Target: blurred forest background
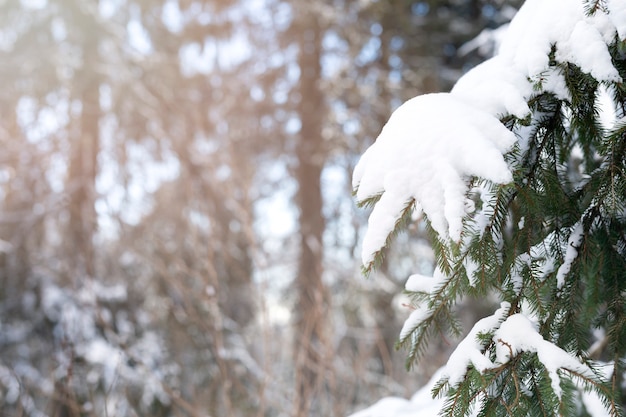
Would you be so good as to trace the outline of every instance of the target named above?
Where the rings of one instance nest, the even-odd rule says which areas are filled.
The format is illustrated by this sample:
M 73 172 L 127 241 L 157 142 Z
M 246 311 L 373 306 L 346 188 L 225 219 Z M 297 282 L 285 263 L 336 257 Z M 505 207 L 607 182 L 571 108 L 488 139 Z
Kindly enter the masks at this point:
M 0 6 L 0 416 L 345 416 L 387 395 L 408 396 L 427 380 L 454 345 L 443 339 L 421 367 L 409 373 L 404 370 L 405 352 L 393 350 L 399 330 L 409 312 L 399 297 L 408 274 L 432 270 L 432 256 L 418 223 L 399 240 L 386 267 L 366 280 L 360 273 L 359 241 L 368 213 L 355 207 L 351 194 L 351 172 L 359 156 L 374 140 L 393 109 L 413 95 L 449 89 L 461 73 L 491 54 L 488 32 L 509 20 L 520 2 L 489 0 L 2 0 Z M 479 314 L 480 304 L 468 304 L 466 315 Z M 484 30 L 484 42 L 466 44 Z

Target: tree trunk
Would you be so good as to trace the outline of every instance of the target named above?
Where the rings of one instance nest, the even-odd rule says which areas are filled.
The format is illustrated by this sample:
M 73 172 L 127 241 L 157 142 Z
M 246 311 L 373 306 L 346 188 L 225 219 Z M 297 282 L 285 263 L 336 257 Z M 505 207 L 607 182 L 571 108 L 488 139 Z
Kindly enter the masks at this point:
M 300 95 L 297 107 L 301 122 L 301 131 L 296 153 L 298 162 L 296 176 L 299 186 L 297 201 L 300 213 L 300 258 L 296 282 L 298 297 L 295 314 L 296 319 L 295 328 L 296 404 L 295 417 L 308 416 L 311 404 L 319 404 L 319 399 L 326 383 L 330 382 L 331 364 L 326 315 L 329 305 L 329 295 L 322 280 L 323 270 L 323 235 L 325 224 L 322 210 L 321 175 L 326 156 L 326 152 L 321 133 L 324 110 L 324 105 L 319 83 L 321 76 L 321 26 L 314 13 L 307 14 L 303 12 L 298 29 L 299 59 L 300 72 L 299 91 Z
M 99 77 L 97 73 L 98 51 L 98 41 L 89 30 L 84 30 L 85 42 L 83 46 L 83 65 L 75 94 L 82 104 L 80 115 L 76 128 L 70 132 L 71 145 L 67 184 L 67 188 L 70 196 L 69 205 L 68 244 L 71 256 L 70 274 L 84 274 L 94 278 L 94 250 L 92 241 L 96 231 L 97 222 L 95 208 L 95 201 L 96 197 L 95 184 L 97 172 L 97 158 L 99 147 L 99 120 L 100 116 L 99 97 Z

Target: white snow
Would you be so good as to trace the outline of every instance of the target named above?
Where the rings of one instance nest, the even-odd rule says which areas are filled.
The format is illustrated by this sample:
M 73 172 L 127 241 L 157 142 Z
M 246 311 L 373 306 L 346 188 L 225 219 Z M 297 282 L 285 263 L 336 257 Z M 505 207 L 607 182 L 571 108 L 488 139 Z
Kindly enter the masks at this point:
M 607 27 L 598 28 L 595 22 L 602 22 L 601 18 L 594 18 L 586 16 L 582 2 L 570 0 L 527 0 L 511 23 L 501 45 L 499 53 L 505 59 L 524 72 L 530 78 L 536 80 L 549 68 L 549 55 L 552 45 L 556 46 L 556 60 L 561 63 L 570 62 L 579 66 L 582 70 L 591 74 L 599 80 L 617 82 L 622 81 L 612 63 L 605 40 Z M 614 34 L 616 28 L 610 28 Z
M 441 369 L 433 375 L 428 383 L 414 394 L 410 400 L 398 397 L 388 397 L 382 399 L 372 406 L 366 409 L 350 415 L 350 417 L 414 417 L 418 416 L 423 417 L 437 417 L 439 411 L 444 405 L 444 398 L 434 399 L 432 397 L 431 392 L 435 384 L 441 377 Z
M 609 12 L 608 17 L 611 22 L 615 27 L 619 37 L 623 41 L 626 37 L 626 3 L 622 0 L 605 0 L 605 4 Z
M 496 363 L 504 364 L 522 352 L 533 352 L 537 354 L 538 358 L 545 367 L 551 379 L 551 386 L 557 397 L 561 399 L 562 391 L 558 371 L 563 368 L 595 380 L 597 379 L 592 370 L 565 351 L 551 342 L 545 340 L 537 331 L 536 324 L 532 322 L 524 315 L 519 313 L 510 316 L 503 322 L 493 336 L 493 340 L 496 344 Z
M 457 54 L 462 57 L 473 51 L 477 50 L 481 56 L 492 56 L 495 50 L 499 49 L 502 39 L 508 28 L 508 24 L 504 24 L 494 29 L 487 28 L 482 30 L 480 34 L 473 39 L 464 44 L 458 49 Z
M 475 287 L 480 274 L 481 265 L 475 260 L 471 254 L 467 253 L 469 249 L 474 235 L 482 238 L 488 226 L 493 215 L 493 208 L 496 198 L 495 194 L 485 183 L 478 183 L 469 193 L 476 196 L 481 200 L 480 210 L 475 210 L 468 212 L 472 216 L 467 219 L 466 228 L 469 232 L 465 234 L 461 247 L 465 254 L 463 259 L 463 263 L 470 286 Z
M 416 306 L 407 319 L 406 319 L 400 332 L 399 339 L 401 341 L 405 340 L 419 325 L 422 322 L 431 315 L 431 311 L 425 305 Z
M 604 85 L 601 85 L 598 91 L 597 100 L 599 111 L 599 118 L 602 126 L 605 130 L 609 130 L 614 128 L 616 121 L 617 117 L 615 104 L 612 98 L 612 91 Z
M 414 274 L 409 277 L 405 285 L 405 290 L 411 292 L 416 292 L 431 293 L 435 290 L 446 280 L 446 276 L 443 274 L 439 268 L 436 268 L 432 276 L 427 276 L 420 274 Z
M 569 41 L 558 49 L 555 58 L 561 62 L 572 62 L 580 66 L 583 71 L 590 74 L 599 81 L 609 81 L 620 82 L 621 78 L 612 63 L 610 54 L 600 32 L 593 26 L 589 23 L 584 21 L 579 21 L 574 27 L 571 33 Z
M 510 114 L 522 119 L 531 114 L 526 99 L 531 95 L 533 90 L 524 73 L 499 56 L 495 56 L 472 69 L 459 79 L 450 92 L 470 104 L 494 116 Z
M 570 271 L 572 263 L 574 262 L 578 254 L 578 249 L 582 241 L 584 230 L 581 222 L 577 222 L 572 228 L 572 230 L 566 243 L 558 240 L 557 236 L 554 232 L 549 234 L 539 243 L 531 247 L 529 251 L 518 255 L 511 269 L 511 283 L 516 294 L 520 293 L 522 286 L 524 268 L 530 269 L 534 279 L 540 281 L 545 280 L 556 268 L 557 288 L 562 288 L 565 283 L 565 278 Z M 562 249 L 565 252 L 561 263 L 555 259 L 556 254 L 552 254 L 551 246 L 552 247 L 558 244 Z
M 572 264 L 578 255 L 578 249 L 583 239 L 584 230 L 581 222 L 578 222 L 573 228 L 568 240 L 566 251 L 563 262 L 557 271 L 557 288 L 562 288 L 565 283 L 565 277 L 570 272 Z
M 480 264 L 474 260 L 471 256 L 468 255 L 464 258 L 463 263 L 469 283 L 471 287 L 475 287 L 477 283 L 478 274 L 480 269 Z
M 110 386 L 114 381 L 121 368 L 122 361 L 125 357 L 124 353 L 120 349 L 113 346 L 103 339 L 98 338 L 90 341 L 85 344 L 80 346 L 77 353 L 86 359 L 89 363 L 102 366 L 91 377 L 95 379 L 102 378 L 105 385 Z
M 415 415 L 415 409 L 409 400 L 398 397 L 385 397 L 370 407 L 357 413 L 352 414 L 350 417 L 386 417 L 390 416 L 401 417 L 411 417 Z M 437 412 L 439 408 L 438 408 L 430 415 L 433 417 L 437 416 Z
M 506 302 L 502 302 L 500 308 L 492 315 L 479 320 L 473 327 L 469 333 L 459 344 L 455 350 L 451 355 L 443 372 L 442 376 L 448 379 L 449 385 L 453 388 L 457 386 L 463 379 L 467 373 L 467 369 L 470 364 L 481 373 L 495 366 L 488 357 L 484 355 L 482 351 L 484 347 L 483 343 L 478 338 L 478 334 L 488 334 L 497 329 L 499 325 L 505 318 L 509 312 L 510 308 L 510 304 Z
M 512 181 L 512 175 L 503 157 L 515 142 L 515 135 L 503 126 L 497 118 L 447 93 L 419 96 L 407 101 L 392 114 L 377 140 L 362 156 L 354 171 L 353 183 L 359 203 L 383 193 L 370 216 L 367 232 L 363 242 L 362 259 L 364 265 L 369 265 L 378 251 L 382 248 L 404 209 L 414 200 L 418 203 L 415 209 L 421 209 L 430 221 L 434 230 L 442 236 L 456 241 L 460 239 L 466 203 L 467 181 L 470 176 L 478 176 L 500 184 Z
M 541 83 L 543 91 L 550 92 L 554 94 L 556 98 L 560 100 L 571 101 L 571 95 L 567 87 L 565 79 L 561 71 L 555 68 L 549 68 L 544 71 L 541 76 Z
M 595 392 L 589 391 L 582 391 L 581 398 L 586 410 L 591 417 L 605 417 L 610 415 L 610 411 L 604 404 L 599 396 Z

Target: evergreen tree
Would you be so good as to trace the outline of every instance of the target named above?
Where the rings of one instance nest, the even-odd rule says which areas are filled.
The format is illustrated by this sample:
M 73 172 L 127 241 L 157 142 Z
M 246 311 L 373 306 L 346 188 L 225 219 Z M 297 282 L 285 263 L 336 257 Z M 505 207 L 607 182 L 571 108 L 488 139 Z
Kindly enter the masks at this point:
M 394 112 L 374 144 L 364 153 L 354 172 L 353 184 L 359 204 L 374 206 L 362 247 L 365 274 L 379 265 L 392 236 L 414 219 L 423 215 L 437 257 L 433 276 L 412 275 L 405 285 L 413 310 L 402 329 L 398 345 L 409 349 L 407 366 L 414 365 L 431 339 L 444 332 L 460 333 L 454 307 L 462 297 L 479 297 L 500 306 L 492 315 L 478 321 L 450 357 L 432 394 L 446 396 L 441 415 L 466 416 L 622 415 L 626 351 L 626 277 L 626 125 L 624 121 L 626 62 L 626 8 L 616 1 L 528 0 L 512 21 L 498 55 L 468 72 L 450 92 L 420 96 L 406 102 Z

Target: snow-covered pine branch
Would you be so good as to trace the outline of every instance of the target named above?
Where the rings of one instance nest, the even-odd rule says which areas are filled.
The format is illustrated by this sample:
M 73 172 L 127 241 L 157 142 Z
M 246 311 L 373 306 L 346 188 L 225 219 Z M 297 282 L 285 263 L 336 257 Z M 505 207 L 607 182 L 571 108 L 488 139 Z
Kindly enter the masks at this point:
M 357 200 L 364 201 L 382 193 L 372 212 L 363 246 L 363 262 L 365 266 L 373 262 L 374 254 L 380 251 L 408 202 L 415 201 L 416 210 L 423 210 L 435 231 L 443 237 L 459 242 L 461 235 L 463 218 L 466 214 L 467 201 L 467 179 L 473 176 L 485 178 L 497 183 L 508 183 L 513 179 L 503 156 L 515 144 L 515 136 L 496 117 L 478 109 L 449 93 L 440 93 L 415 97 L 402 105 L 393 113 L 377 140 L 364 154 L 355 169 L 353 179 Z
M 443 415 L 570 415 L 584 414 L 587 402 L 579 387 L 593 390 L 603 406 L 585 411 L 593 415 L 622 415 L 620 401 L 626 352 L 626 310 L 621 307 L 626 301 L 626 178 L 626 127 L 617 121 L 626 114 L 626 1 L 527 0 L 509 26 L 497 55 L 466 73 L 449 93 L 422 95 L 407 101 L 393 113 L 375 143 L 364 153 L 354 171 L 353 185 L 358 203 L 374 203 L 362 249 L 363 270 L 369 271 L 381 261 L 382 252 L 412 210 L 423 216 L 433 234 L 437 266 L 433 277 L 412 274 L 405 288 L 415 308 L 402 329 L 400 343 L 410 349 L 410 360 L 416 360 L 432 332 L 431 325 L 444 319 L 459 298 L 469 293 L 501 301 L 502 305 L 493 315 L 478 322 L 451 357 L 436 390 L 448 396 Z M 601 329 L 609 339 L 605 363 L 592 363 L 585 353 L 593 342 L 593 328 Z M 612 369 L 612 386 L 594 366 L 608 364 Z

